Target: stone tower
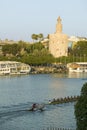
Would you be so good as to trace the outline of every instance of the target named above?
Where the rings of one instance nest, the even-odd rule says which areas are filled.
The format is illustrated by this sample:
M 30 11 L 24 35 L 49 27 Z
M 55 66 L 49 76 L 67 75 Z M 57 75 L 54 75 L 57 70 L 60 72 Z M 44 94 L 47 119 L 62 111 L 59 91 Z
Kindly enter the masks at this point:
M 62 27 L 60 15 L 57 20 L 56 29 L 56 33 L 62 33 Z
M 57 20 L 56 28 L 56 32 L 54 34 L 50 34 L 49 37 L 49 50 L 51 54 L 55 57 L 67 56 L 68 42 L 68 36 L 67 35 L 62 33 L 62 27 L 60 15 Z

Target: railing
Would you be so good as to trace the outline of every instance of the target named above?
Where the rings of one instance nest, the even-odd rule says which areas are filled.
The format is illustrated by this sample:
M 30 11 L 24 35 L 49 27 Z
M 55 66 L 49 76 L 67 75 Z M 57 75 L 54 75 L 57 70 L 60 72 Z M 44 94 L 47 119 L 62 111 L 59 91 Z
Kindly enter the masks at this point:
M 57 104 L 60 104 L 65 103 L 74 102 L 78 100 L 80 96 L 75 96 L 71 97 L 73 96 L 69 97 L 70 96 L 63 98 L 54 99 L 48 103 L 51 104 L 55 104 L 53 105 Z
M 54 127 L 56 128 L 52 127 L 49 127 L 41 130 L 75 130 L 77 129 L 65 128 L 60 128 Z

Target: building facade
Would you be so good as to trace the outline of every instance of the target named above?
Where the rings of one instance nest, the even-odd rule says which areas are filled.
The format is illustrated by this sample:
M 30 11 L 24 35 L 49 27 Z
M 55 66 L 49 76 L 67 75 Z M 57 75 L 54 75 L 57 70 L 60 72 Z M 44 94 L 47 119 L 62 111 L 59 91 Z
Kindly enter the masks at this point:
M 68 44 L 68 36 L 67 35 L 62 33 L 62 28 L 61 19 L 62 18 L 58 17 L 56 27 L 56 32 L 53 34 L 49 34 L 49 50 L 52 55 L 57 58 L 57 57 L 66 56 L 67 56 Z

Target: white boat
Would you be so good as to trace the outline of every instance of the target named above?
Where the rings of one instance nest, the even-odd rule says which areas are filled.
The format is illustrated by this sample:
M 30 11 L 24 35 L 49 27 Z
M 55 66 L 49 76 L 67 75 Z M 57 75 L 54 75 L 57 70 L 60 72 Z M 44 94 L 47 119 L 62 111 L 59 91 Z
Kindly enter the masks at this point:
M 87 62 L 74 62 L 72 63 L 68 63 L 67 65 L 67 69 L 68 67 L 69 72 L 87 72 Z
M 13 61 L 0 61 L 0 75 L 8 75 L 21 74 L 28 74 L 30 72 L 31 68 L 29 65 L 19 62 Z

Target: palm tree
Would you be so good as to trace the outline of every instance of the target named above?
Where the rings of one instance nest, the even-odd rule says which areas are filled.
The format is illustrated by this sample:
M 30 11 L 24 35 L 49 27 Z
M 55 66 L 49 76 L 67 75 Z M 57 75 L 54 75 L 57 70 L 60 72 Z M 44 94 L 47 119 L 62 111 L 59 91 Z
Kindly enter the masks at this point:
M 33 40 L 34 43 L 34 40 L 38 40 L 38 35 L 34 34 L 31 35 L 33 36 L 31 36 Z
M 38 33 L 39 43 L 43 38 L 43 34 L 41 32 L 39 35 Z

